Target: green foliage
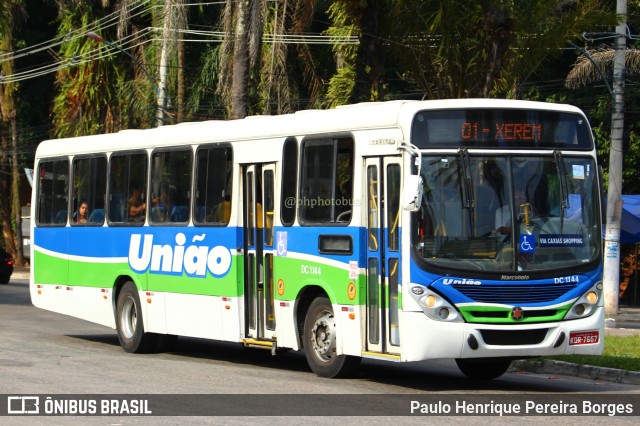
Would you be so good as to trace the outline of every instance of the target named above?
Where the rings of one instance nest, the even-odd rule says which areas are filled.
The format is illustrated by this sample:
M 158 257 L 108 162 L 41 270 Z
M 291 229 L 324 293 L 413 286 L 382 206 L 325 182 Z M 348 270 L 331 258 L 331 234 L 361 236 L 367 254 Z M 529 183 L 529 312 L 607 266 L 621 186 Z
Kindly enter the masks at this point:
M 216 107 L 220 104 L 220 99 L 217 93 L 216 89 L 218 81 L 219 61 L 220 58 L 219 47 L 212 46 L 204 51 L 201 59 L 202 65 L 199 71 L 198 77 L 191 87 L 191 94 L 188 104 L 188 113 L 192 115 L 198 116 L 203 113 L 214 116 L 224 117 L 224 114 L 220 114 L 219 108 Z M 203 104 L 209 95 L 211 100 Z
M 590 365 L 611 368 L 621 369 L 629 371 L 640 371 L 640 334 L 626 337 L 618 336 L 605 336 L 605 345 L 603 354 L 599 356 L 588 356 L 574 355 L 553 357 L 553 359 L 579 364 Z
M 575 3 L 552 0 L 528 1 L 512 1 L 490 0 L 480 3 L 470 2 L 462 0 L 438 1 L 399 0 L 394 12 L 395 32 L 401 35 L 405 49 L 396 51 L 397 58 L 405 72 L 402 76 L 407 79 L 428 98 L 497 97 L 514 97 L 518 81 L 528 76 L 546 60 L 558 55 L 569 40 L 575 39 L 584 31 L 614 20 L 614 16 L 602 9 L 597 0 L 587 0 Z
M 336 58 L 337 68 L 335 74 L 331 77 L 323 105 L 329 108 L 348 103 L 350 97 L 355 85 L 355 65 L 357 49 L 357 45 L 337 43 L 333 47 L 333 51 Z M 330 28 L 324 32 L 328 35 L 340 39 L 359 35 L 359 30 L 355 22 L 355 18 L 352 13 L 358 12 L 352 6 L 351 1 L 334 1 L 329 8 L 328 12 L 333 24 Z
M 94 46 L 95 42 L 82 34 L 67 36 L 79 28 L 85 28 L 97 18 L 89 3 L 79 3 L 72 9 L 61 9 L 58 31 L 59 37 L 64 39 L 60 49 L 59 55 L 66 60 L 66 67 L 58 72 L 56 77 L 57 91 L 54 101 L 52 113 L 53 131 L 55 137 L 65 137 L 96 134 L 103 131 L 105 118 L 110 114 L 110 103 L 113 93 L 111 76 L 118 73 L 111 58 L 100 61 L 86 60 Z

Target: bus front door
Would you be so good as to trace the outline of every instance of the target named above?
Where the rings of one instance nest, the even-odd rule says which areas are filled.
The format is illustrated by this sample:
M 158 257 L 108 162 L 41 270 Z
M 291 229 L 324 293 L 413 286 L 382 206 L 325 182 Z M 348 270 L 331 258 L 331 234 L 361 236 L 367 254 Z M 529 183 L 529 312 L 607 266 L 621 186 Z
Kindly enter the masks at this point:
M 275 333 L 274 286 L 273 278 L 274 202 L 275 164 L 256 164 L 243 167 L 243 188 L 244 266 L 244 279 L 245 337 L 258 340 L 271 340 Z
M 377 157 L 366 159 L 365 164 L 366 205 L 364 209 L 367 215 L 367 273 L 366 306 L 366 351 L 375 353 L 400 354 L 399 320 L 400 247 L 401 213 L 400 207 L 401 175 L 401 157 Z

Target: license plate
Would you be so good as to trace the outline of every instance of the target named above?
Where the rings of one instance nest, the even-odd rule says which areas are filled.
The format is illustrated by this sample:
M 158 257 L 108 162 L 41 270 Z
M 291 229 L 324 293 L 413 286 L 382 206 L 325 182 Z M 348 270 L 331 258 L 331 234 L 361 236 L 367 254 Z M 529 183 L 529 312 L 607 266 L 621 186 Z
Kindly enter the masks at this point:
M 587 332 L 574 332 L 570 333 L 569 345 L 597 344 L 599 341 L 599 331 L 589 331 Z

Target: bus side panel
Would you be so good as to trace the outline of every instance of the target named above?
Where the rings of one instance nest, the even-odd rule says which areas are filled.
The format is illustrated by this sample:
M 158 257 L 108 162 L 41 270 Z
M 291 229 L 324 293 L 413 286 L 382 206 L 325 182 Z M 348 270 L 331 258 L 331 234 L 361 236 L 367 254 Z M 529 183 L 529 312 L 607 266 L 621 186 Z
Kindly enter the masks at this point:
M 221 315 L 222 309 L 220 297 L 187 294 L 169 293 L 164 294 L 166 303 L 167 333 L 184 336 L 213 339 L 221 339 L 222 335 L 222 326 Z
M 338 353 L 359 356 L 362 352 L 362 337 L 360 299 L 364 296 L 365 280 L 359 268 L 359 253 L 363 232 L 361 228 L 353 227 L 292 227 L 276 229 L 275 241 L 286 241 L 285 246 L 277 247 L 274 263 L 274 280 L 276 287 L 276 313 L 278 346 L 298 349 L 298 338 L 297 321 L 301 322 L 305 318 L 297 318 L 298 313 L 296 302 L 302 293 L 310 287 L 322 288 L 332 302 L 337 331 L 339 337 L 336 343 Z M 350 250 L 344 252 L 322 253 L 319 246 L 323 236 L 338 236 L 337 241 L 349 241 Z
M 33 256 L 31 260 L 33 280 L 31 284 L 31 297 L 33 305 L 40 308 L 60 313 L 67 314 L 67 307 L 65 303 L 65 293 L 68 282 L 68 263 L 67 228 L 53 227 L 36 228 L 33 231 Z
M 148 323 L 148 331 L 203 338 L 233 341 L 237 342 L 240 338 L 241 317 L 242 312 L 239 306 L 243 290 L 243 261 L 237 253 L 239 228 L 235 227 L 220 228 L 172 227 L 145 227 L 145 235 L 154 241 L 145 245 L 141 250 L 149 250 L 148 259 L 145 271 L 139 271 L 146 277 L 148 284 L 146 292 L 141 299 L 146 310 L 145 319 Z

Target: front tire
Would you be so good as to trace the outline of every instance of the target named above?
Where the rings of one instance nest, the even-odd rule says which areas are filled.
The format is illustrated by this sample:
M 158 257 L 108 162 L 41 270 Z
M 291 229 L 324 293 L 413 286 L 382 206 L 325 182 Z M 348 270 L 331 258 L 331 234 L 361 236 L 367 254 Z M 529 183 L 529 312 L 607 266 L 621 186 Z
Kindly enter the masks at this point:
M 488 358 L 476 359 L 471 358 L 467 359 L 456 359 L 456 362 L 459 368 L 464 375 L 471 379 L 488 380 L 494 379 L 504 374 L 510 366 L 511 360 L 507 358 Z
M 131 353 L 147 353 L 153 350 L 158 345 L 158 335 L 151 333 L 144 333 L 144 327 L 141 306 L 137 288 L 132 281 L 125 283 L 118 297 L 116 319 L 118 337 L 120 344 L 125 351 Z
M 319 376 L 328 378 L 343 377 L 351 372 L 357 365 L 360 359 L 356 357 L 344 355 L 337 355 L 336 334 L 335 320 L 331 303 L 327 298 L 322 297 L 314 300 L 310 306 L 305 318 L 304 327 L 304 342 L 303 344 L 307 361 L 312 371 Z

